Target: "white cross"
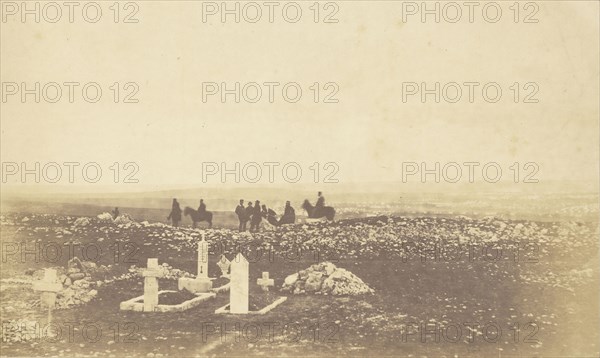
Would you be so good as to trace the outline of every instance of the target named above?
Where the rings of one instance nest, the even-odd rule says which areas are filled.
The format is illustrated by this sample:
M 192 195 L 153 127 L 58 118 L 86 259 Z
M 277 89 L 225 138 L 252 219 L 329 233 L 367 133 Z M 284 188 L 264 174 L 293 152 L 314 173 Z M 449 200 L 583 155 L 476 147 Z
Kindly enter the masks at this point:
M 46 305 L 50 308 L 54 308 L 56 297 L 57 292 L 62 289 L 62 285 L 57 280 L 57 271 L 54 269 L 44 269 L 44 276 L 43 280 L 37 281 L 33 283 L 33 290 L 41 292 L 42 296 L 41 302 Z
M 44 276 L 43 280 L 37 281 L 33 283 L 33 290 L 41 292 L 40 304 L 48 306 L 48 324 L 50 324 L 52 320 L 52 309 L 55 307 L 56 301 L 57 292 L 63 288 L 62 284 L 58 282 L 57 277 L 57 271 L 54 269 L 44 269 Z
M 261 286 L 262 290 L 266 292 L 269 291 L 269 286 L 274 286 L 274 280 L 269 278 L 269 272 L 263 272 L 262 274 L 262 278 L 257 279 L 257 284 Z
M 156 305 L 158 305 L 158 277 L 163 277 L 163 272 L 159 269 L 158 262 L 158 258 L 149 258 L 147 262 L 147 270 L 143 270 L 144 282 L 144 311 L 149 312 L 153 312 Z

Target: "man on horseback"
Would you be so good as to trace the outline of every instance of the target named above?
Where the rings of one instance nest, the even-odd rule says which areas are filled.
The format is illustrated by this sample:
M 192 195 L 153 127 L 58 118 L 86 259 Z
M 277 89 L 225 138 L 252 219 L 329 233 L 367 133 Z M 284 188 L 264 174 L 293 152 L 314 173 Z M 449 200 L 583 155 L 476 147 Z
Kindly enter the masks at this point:
M 322 192 L 319 191 L 318 194 L 318 198 L 315 207 L 313 211 L 313 215 L 314 217 L 318 217 L 325 205 L 325 199 L 323 195 L 322 197 Z
M 240 198 L 239 205 L 236 207 L 235 212 L 238 217 L 239 223 L 239 232 L 242 232 L 246 230 L 246 226 L 247 220 L 246 218 L 244 204 L 244 200 Z
M 198 212 L 200 220 L 202 220 L 205 218 L 206 212 L 206 206 L 203 201 L 203 199 L 200 199 L 200 203 L 198 208 Z

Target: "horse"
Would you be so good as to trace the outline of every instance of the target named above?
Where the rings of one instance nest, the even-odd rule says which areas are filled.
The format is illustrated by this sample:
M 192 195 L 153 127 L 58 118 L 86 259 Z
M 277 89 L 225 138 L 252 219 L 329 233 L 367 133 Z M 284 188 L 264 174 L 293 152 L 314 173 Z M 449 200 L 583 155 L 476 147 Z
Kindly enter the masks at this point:
M 314 210 L 315 208 L 306 198 L 304 202 L 303 201 L 302 207 L 307 213 L 309 218 L 313 218 L 315 219 L 324 217 L 328 220 L 333 222 L 335 214 L 335 209 L 332 207 L 328 206 L 324 206 L 317 215 L 316 217 L 314 214 Z
M 212 212 L 208 211 L 206 211 L 204 215 L 201 215 L 198 211 L 194 209 L 189 207 L 185 207 L 184 211 L 184 215 L 186 216 L 190 216 L 193 222 L 192 228 L 196 228 L 198 222 L 206 221 L 208 224 L 208 228 L 212 228 L 212 220 L 213 216 Z
M 272 225 L 276 227 L 279 227 L 286 224 L 291 224 L 295 223 L 295 215 L 283 215 L 278 221 L 277 216 L 277 215 L 275 211 L 271 209 L 268 209 L 268 212 L 266 218 L 268 222 Z

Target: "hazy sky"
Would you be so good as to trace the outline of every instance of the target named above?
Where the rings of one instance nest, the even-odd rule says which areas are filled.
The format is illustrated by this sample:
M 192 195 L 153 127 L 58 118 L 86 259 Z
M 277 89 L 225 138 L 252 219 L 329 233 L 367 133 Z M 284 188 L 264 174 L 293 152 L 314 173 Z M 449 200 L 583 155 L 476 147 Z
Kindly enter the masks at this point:
M 138 2 L 137 24 L 114 24 L 108 3 L 102 3 L 103 15 L 98 24 L 85 23 L 76 9 L 74 23 L 22 23 L 11 16 L 1 29 L 1 77 L 3 82 L 41 82 L 99 82 L 104 94 L 98 103 L 85 103 L 78 88 L 74 103 L 68 103 L 65 91 L 60 103 L 34 103 L 32 95 L 24 105 L 13 95 L 2 105 L 2 162 L 97 162 L 107 171 L 112 162 L 138 162 L 138 178 L 143 185 L 201 184 L 202 162 L 299 162 L 304 170 L 302 181 L 312 179 L 308 167 L 314 162 L 339 164 L 338 180 L 345 182 L 401 180 L 402 162 L 498 162 L 505 171 L 514 162 L 539 164 L 538 180 L 598 178 L 599 62 L 598 2 L 539 1 L 538 23 L 514 23 L 508 3 L 502 4 L 502 18 L 496 23 L 487 23 L 476 9 L 474 24 L 463 19 L 458 23 L 421 23 L 417 14 L 403 24 L 401 2 L 339 2 L 338 24 L 313 23 L 310 3 L 302 3 L 303 16 L 298 23 L 286 23 L 276 8 L 274 24 L 267 22 L 265 13 L 259 23 L 221 23 L 216 15 L 203 24 L 201 2 L 158 2 Z M 267 102 L 265 85 L 259 103 L 233 103 L 232 95 L 224 105 L 216 95 L 202 102 L 202 82 L 248 83 L 279 82 L 273 103 Z M 402 102 L 402 82 L 448 83 L 479 82 L 473 103 L 467 102 L 467 86 L 459 103 L 434 103 L 431 96 L 422 104 L 418 95 Z M 113 103 L 110 87 L 114 82 L 139 84 L 138 103 Z M 336 82 L 338 103 L 313 103 L 312 83 Z M 521 88 L 527 82 L 537 83 L 539 103 L 514 103 L 510 85 L 521 83 L 520 102 L 530 90 Z M 298 82 L 304 92 L 297 103 L 286 103 L 280 94 L 283 83 Z M 498 82 L 503 92 L 499 103 L 486 103 L 481 94 L 482 84 Z M 321 88 L 321 97 L 330 92 Z

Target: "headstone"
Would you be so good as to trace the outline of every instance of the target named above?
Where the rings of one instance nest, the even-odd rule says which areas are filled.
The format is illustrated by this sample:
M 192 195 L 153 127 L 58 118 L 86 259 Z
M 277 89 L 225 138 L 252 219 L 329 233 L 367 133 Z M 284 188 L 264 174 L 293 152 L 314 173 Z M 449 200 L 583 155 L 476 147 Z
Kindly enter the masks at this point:
M 231 263 L 225 256 L 226 255 L 222 255 L 217 264 L 217 265 L 221 271 L 221 276 L 224 277 L 229 277 L 229 270 Z
M 199 244 L 198 249 L 198 259 L 197 278 L 208 278 L 208 244 L 205 240 L 203 236 Z
M 33 283 L 33 290 L 41 292 L 41 297 L 40 301 L 42 306 L 45 306 L 51 309 L 55 307 L 56 299 L 57 292 L 62 289 L 62 285 L 58 282 L 56 269 L 48 268 L 44 270 L 44 278 L 41 280 Z
M 163 277 L 163 272 L 159 270 L 158 259 L 156 258 L 149 258 L 147 262 L 147 269 L 143 271 L 144 281 L 144 312 L 153 312 L 156 305 L 158 305 L 158 277 Z
M 245 257 L 240 252 L 231 264 L 230 300 L 230 313 L 243 314 L 247 314 L 249 309 L 249 264 Z
M 208 276 L 208 244 L 203 237 L 198 245 L 197 272 L 197 278 L 180 278 L 178 281 L 178 289 L 180 290 L 185 289 L 195 294 L 209 292 L 212 288 L 212 282 Z
M 257 284 L 260 285 L 263 291 L 268 292 L 269 290 L 269 286 L 274 286 L 274 280 L 269 278 L 269 272 L 263 272 L 262 274 L 262 278 L 257 279 Z

